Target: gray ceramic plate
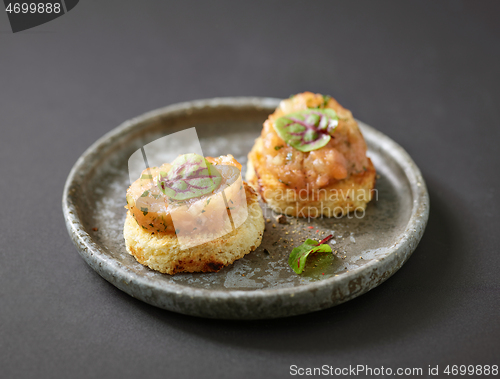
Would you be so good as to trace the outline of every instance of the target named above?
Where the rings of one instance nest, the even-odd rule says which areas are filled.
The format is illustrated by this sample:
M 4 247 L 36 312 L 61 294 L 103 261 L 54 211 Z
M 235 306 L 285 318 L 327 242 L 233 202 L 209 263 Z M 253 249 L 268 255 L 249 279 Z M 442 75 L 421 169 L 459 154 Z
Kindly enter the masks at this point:
M 429 211 L 428 193 L 420 171 L 406 152 L 387 136 L 360 122 L 370 154 L 379 175 L 376 186 L 378 199 L 369 204 L 363 218 L 347 217 L 339 219 L 289 219 L 289 224 L 274 223 L 272 212 L 263 205 L 265 217 L 269 219 L 261 246 L 241 260 L 217 273 L 178 274 L 171 276 L 155 272 L 141 265 L 126 252 L 122 232 L 125 216 L 125 193 L 129 184 L 127 162 L 131 154 L 142 146 L 162 136 L 194 126 L 200 139 L 204 154 L 208 157 L 231 153 L 245 166 L 247 155 L 260 132 L 263 122 L 278 104 L 279 99 L 261 98 L 221 98 L 178 104 L 154 111 L 126 122 L 97 141 L 76 162 L 66 182 L 63 198 L 63 210 L 69 233 L 83 259 L 105 279 L 132 296 L 153 305 L 176 312 L 210 318 L 249 319 L 272 318 L 301 314 L 331 307 L 363 294 L 386 280 L 406 262 L 416 247 L 425 229 Z M 335 254 L 326 254 L 310 261 L 304 274 L 299 276 L 288 267 L 287 260 L 292 247 L 299 245 L 305 237 L 319 238 L 333 233 L 332 247 Z

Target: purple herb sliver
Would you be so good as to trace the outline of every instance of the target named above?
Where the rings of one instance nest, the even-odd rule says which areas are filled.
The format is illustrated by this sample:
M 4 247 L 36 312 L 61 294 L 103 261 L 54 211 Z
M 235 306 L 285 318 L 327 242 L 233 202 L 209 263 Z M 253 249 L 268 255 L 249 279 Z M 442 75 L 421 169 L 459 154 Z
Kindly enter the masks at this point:
M 172 163 L 171 169 L 167 172 L 160 172 L 158 179 L 158 186 L 164 194 L 175 200 L 184 200 L 209 194 L 219 187 L 222 179 L 220 172 L 202 156 L 195 154 L 184 154 L 176 158 Z
M 307 152 L 318 149 L 326 145 L 329 141 L 338 124 L 338 117 L 334 109 L 308 109 L 288 114 L 288 115 L 281 117 L 274 122 L 274 127 L 279 136 L 289 145 L 303 152 Z

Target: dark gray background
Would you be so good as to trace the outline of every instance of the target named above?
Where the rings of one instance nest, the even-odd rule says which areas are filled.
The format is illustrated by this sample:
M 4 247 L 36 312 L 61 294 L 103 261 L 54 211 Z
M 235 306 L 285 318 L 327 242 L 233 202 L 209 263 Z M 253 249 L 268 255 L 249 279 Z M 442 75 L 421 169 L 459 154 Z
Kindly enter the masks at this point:
M 0 223 L 0 376 L 14 378 L 179 378 L 288 377 L 290 364 L 306 367 L 328 364 L 337 367 L 364 364 L 374 367 L 423 367 L 439 364 L 441 371 L 448 364 L 500 364 L 499 195 L 499 149 L 500 51 L 499 2 L 317 1 L 186 2 L 176 1 L 82 1 L 70 13 L 40 27 L 12 35 L 4 12 L 0 14 L 0 188 L 3 199 Z M 431 197 L 431 213 L 426 233 L 410 261 L 388 281 L 363 296 L 335 308 L 308 315 L 272 321 L 246 322 L 204 320 L 163 311 L 135 300 L 103 280 L 83 262 L 67 235 L 60 205 L 64 182 L 74 162 L 95 140 L 125 120 L 149 110 L 182 101 L 220 96 L 261 96 L 284 97 L 306 90 L 332 94 L 358 118 L 381 130 L 406 148 L 423 171 Z

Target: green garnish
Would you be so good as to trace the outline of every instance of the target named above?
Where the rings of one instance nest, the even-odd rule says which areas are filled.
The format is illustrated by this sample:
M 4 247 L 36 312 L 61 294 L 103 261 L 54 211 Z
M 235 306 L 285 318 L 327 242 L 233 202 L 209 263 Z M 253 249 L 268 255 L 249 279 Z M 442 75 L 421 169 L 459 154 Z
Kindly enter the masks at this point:
M 278 179 L 279 182 L 286 185 L 287 186 L 291 185 L 290 184 L 285 182 L 280 179 Z
M 293 249 L 289 257 L 288 263 L 291 268 L 298 274 L 302 273 L 305 267 L 307 257 L 312 253 L 323 252 L 333 252 L 330 246 L 325 243 L 334 236 L 330 235 L 326 237 L 326 238 L 319 242 L 311 239 L 307 239 L 303 244 Z
M 162 192 L 171 198 L 177 200 L 184 200 L 205 195 L 214 191 L 220 185 L 222 178 L 219 171 L 203 157 L 197 154 L 184 154 L 175 159 L 170 170 L 166 173 L 160 173 L 158 180 L 158 185 Z
M 327 107 L 329 101 L 331 98 L 331 96 L 325 95 L 323 95 L 323 103 L 313 108 L 319 109 L 326 108 L 326 105 Z
M 148 208 L 145 208 L 141 207 L 140 209 L 143 213 L 144 216 L 148 214 Z
M 140 179 L 152 179 L 152 175 L 150 174 L 142 174 Z
M 140 196 L 143 197 L 147 197 L 149 193 L 149 190 L 147 190 Z
M 338 124 L 338 117 L 334 109 L 308 109 L 292 113 L 282 117 L 278 118 L 274 124 L 274 128 L 280 137 L 289 145 L 303 152 L 307 152 L 318 149 L 326 145 L 329 141 Z
M 325 95 L 323 95 L 323 105 L 322 105 L 324 109 L 326 107 L 328 103 L 331 98 L 331 96 Z
M 280 146 L 276 146 L 273 148 L 277 151 L 284 147 L 283 145 L 278 145 Z

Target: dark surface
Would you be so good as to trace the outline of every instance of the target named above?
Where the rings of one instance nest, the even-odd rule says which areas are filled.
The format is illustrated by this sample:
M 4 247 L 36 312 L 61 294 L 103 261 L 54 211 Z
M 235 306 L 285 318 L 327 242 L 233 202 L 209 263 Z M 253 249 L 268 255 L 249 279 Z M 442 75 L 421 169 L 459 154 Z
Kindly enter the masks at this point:
M 70 378 L 289 377 L 289 366 L 312 367 L 326 364 L 339 368 L 363 363 L 372 367 L 423 367 L 439 364 L 441 371 L 448 364 L 500 364 L 499 195 L 498 155 L 500 90 L 499 2 L 369 2 L 214 2 L 106 1 L 82 1 L 67 15 L 28 31 L 11 34 L 5 13 L 0 14 L 0 154 L 1 192 L 4 199 L 0 224 L 0 377 Z M 99 277 L 79 256 L 66 232 L 60 204 L 64 182 L 74 162 L 91 143 L 126 119 L 155 108 L 180 101 L 221 96 L 285 96 L 306 90 L 332 94 L 359 118 L 390 136 L 410 152 L 426 178 L 431 198 L 431 213 L 426 233 L 410 261 L 388 281 L 363 296 L 329 310 L 295 318 L 256 322 L 211 321 L 170 313 L 134 300 Z

